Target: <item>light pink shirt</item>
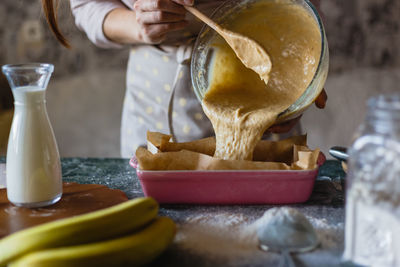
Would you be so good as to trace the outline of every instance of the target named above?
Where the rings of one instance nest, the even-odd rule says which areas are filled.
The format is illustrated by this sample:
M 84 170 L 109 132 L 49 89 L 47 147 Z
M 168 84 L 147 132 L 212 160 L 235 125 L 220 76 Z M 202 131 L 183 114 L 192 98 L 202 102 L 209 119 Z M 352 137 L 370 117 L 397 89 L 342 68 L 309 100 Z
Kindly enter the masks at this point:
M 123 47 L 122 45 L 111 41 L 104 36 L 103 27 L 103 23 L 107 14 L 114 9 L 119 8 L 124 8 L 133 9 L 133 5 L 136 0 L 70 0 L 72 12 L 75 18 L 75 23 L 79 29 L 85 32 L 90 41 L 94 43 L 96 46 L 104 48 L 119 48 Z M 192 37 L 197 35 L 202 25 L 203 24 L 194 19 L 193 15 L 187 14 L 187 18 L 190 23 L 188 28 L 182 31 L 172 33 L 169 39 L 171 44 L 172 44 L 171 40 L 181 42 L 179 39 Z M 196 7 L 208 15 L 218 6 L 224 1 L 221 0 L 196 0 Z
M 111 41 L 106 38 L 103 31 L 103 23 L 105 18 L 108 13 L 114 9 L 119 8 L 128 8 L 132 9 L 133 7 L 134 0 L 127 0 L 123 1 L 117 0 L 70 0 L 71 8 L 73 14 L 75 18 L 75 23 L 79 29 L 85 31 L 89 40 L 93 42 L 97 46 L 104 48 L 120 48 L 121 45 Z

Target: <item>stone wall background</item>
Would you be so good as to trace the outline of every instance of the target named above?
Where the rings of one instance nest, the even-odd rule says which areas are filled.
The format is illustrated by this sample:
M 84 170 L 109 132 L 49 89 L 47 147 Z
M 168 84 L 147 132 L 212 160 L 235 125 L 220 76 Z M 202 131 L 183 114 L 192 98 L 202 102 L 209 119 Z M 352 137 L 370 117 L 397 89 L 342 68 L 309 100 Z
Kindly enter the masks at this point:
M 53 37 L 44 20 L 39 0 L 2 0 L 0 7 L 0 64 L 24 62 L 52 62 L 56 68 L 48 90 L 48 108 L 62 156 L 94 156 L 119 157 L 119 126 L 124 90 L 125 69 L 128 50 L 106 50 L 97 48 L 88 41 L 85 35 L 76 28 L 69 9 L 68 0 L 60 1 L 59 18 L 61 27 L 74 47 L 68 50 L 60 46 Z M 325 154 L 331 145 L 348 145 L 357 126 L 363 119 L 365 110 L 364 105 L 368 96 L 387 91 L 399 91 L 400 73 L 400 21 L 398 17 L 400 13 L 400 0 L 322 0 L 321 8 L 323 13 L 330 49 L 330 73 L 326 84 L 329 100 L 327 108 L 322 111 L 313 108 L 306 112 L 303 119 L 303 127 L 308 132 L 311 145 L 321 147 Z

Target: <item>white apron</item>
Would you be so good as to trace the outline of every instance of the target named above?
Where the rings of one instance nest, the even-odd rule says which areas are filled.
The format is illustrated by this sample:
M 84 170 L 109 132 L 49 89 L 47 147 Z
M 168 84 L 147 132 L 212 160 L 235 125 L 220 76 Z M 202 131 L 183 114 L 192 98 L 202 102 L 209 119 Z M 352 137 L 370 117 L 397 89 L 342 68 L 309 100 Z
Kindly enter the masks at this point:
M 131 157 L 139 146 L 146 145 L 146 131 L 156 131 L 172 135 L 177 142 L 191 141 L 213 135 L 212 125 L 203 112 L 200 103 L 197 99 L 193 90 L 190 77 L 190 67 L 191 45 L 182 45 L 165 51 L 158 46 L 137 46 L 131 50 L 128 64 L 127 77 L 127 87 L 123 109 L 121 129 L 121 153 L 123 157 Z

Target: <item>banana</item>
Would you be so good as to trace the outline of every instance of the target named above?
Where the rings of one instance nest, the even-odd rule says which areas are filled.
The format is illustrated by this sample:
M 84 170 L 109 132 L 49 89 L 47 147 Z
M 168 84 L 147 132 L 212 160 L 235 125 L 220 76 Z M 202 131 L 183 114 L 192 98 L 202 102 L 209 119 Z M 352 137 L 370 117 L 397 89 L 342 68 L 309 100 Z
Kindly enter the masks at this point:
M 111 238 L 133 231 L 146 225 L 157 216 L 158 210 L 158 204 L 153 198 L 138 198 L 104 209 L 85 214 L 40 225 L 17 232 L 0 240 L 0 266 L 4 265 L 13 260 L 25 254 L 36 251 L 51 248 L 88 243 Z
M 94 266 L 99 267 L 103 266 L 107 267 L 112 266 L 137 266 L 149 263 L 163 252 L 173 240 L 175 233 L 175 225 L 173 221 L 167 217 L 159 217 L 145 228 L 132 234 L 122 237 L 106 241 L 75 246 L 45 250 L 31 253 L 16 260 L 8 266 L 12 267 L 81 267 Z

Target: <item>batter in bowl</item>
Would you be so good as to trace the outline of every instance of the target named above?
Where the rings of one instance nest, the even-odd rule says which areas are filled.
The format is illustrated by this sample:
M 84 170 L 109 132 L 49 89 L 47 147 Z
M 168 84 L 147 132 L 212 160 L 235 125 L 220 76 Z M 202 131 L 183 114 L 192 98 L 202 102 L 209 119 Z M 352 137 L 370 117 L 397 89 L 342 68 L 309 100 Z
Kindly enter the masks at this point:
M 210 85 L 202 102 L 203 110 L 211 121 L 216 135 L 216 151 L 214 156 L 222 159 L 243 160 L 251 160 L 254 148 L 266 130 L 273 125 L 279 114 L 285 110 L 301 96 L 312 80 L 317 69 L 321 52 L 321 35 L 317 24 L 304 8 L 288 0 L 264 1 L 253 5 L 236 15 L 231 25 L 230 30 L 240 33 L 257 41 L 268 53 L 272 62 L 272 66 L 267 84 L 254 72 L 244 66 L 231 49 L 222 39 L 216 42 L 217 49 L 213 59 L 212 74 Z

